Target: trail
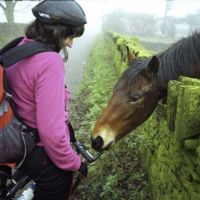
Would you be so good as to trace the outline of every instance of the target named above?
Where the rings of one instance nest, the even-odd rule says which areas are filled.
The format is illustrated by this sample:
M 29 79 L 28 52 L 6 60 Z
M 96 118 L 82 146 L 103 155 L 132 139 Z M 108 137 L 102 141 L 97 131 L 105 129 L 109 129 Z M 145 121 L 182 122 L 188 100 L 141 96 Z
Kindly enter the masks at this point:
M 66 84 L 69 89 L 71 93 L 71 96 L 73 99 L 78 91 L 81 81 L 83 77 L 84 72 L 84 68 L 86 65 L 87 59 L 90 53 L 91 48 L 93 44 L 96 34 L 89 28 L 83 36 L 79 38 L 76 38 L 75 37 L 73 46 L 70 50 L 69 48 L 67 49 L 68 53 L 68 60 L 65 64 L 65 74 Z

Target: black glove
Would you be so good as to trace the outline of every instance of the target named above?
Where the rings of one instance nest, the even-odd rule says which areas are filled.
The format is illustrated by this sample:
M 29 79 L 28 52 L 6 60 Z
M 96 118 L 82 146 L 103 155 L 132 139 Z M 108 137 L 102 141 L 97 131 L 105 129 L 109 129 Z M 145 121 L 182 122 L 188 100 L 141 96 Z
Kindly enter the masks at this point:
M 88 168 L 86 163 L 84 162 L 82 162 L 80 168 L 79 167 L 78 171 L 83 178 L 86 178 L 88 174 Z

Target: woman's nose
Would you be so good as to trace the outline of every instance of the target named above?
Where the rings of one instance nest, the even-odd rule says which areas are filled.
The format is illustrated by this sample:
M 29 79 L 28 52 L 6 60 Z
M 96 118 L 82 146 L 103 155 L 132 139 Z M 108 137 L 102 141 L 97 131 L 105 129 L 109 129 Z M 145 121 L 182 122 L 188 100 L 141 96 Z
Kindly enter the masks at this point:
M 71 48 L 72 48 L 73 44 L 73 39 L 66 39 L 65 43 L 66 45 L 67 46 Z
M 73 40 L 70 40 L 67 44 L 68 47 L 72 48 L 73 42 Z

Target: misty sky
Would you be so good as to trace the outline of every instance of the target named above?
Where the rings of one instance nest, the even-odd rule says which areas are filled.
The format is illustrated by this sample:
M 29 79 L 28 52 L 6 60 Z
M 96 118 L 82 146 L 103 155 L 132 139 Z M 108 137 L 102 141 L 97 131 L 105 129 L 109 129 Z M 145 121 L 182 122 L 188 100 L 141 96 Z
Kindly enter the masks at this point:
M 81 4 L 85 11 L 89 22 L 95 24 L 100 23 L 102 19 L 105 14 L 113 12 L 115 10 L 121 10 L 131 12 L 144 13 L 153 14 L 159 17 L 163 17 L 165 12 L 166 0 L 76 0 Z M 200 10 L 200 0 L 173 0 L 169 5 L 168 16 L 185 16 L 188 14 L 194 13 Z M 15 15 L 16 22 L 28 23 L 34 19 L 30 9 L 38 2 L 27 1 L 23 1 L 17 3 Z M 1 8 L 0 11 L 0 22 L 5 22 L 5 16 Z
M 93 35 L 97 33 L 101 30 L 101 26 L 104 16 L 113 12 L 114 11 L 124 11 L 138 13 L 143 13 L 152 14 L 159 18 L 164 17 L 165 13 L 166 4 L 166 0 L 77 0 L 81 5 L 85 11 L 88 23 L 87 22 L 86 28 L 87 32 L 91 32 L 92 29 Z M 168 3 L 169 8 L 167 14 L 169 16 L 173 16 L 182 17 L 187 15 L 196 13 L 198 11 L 200 12 L 200 0 L 173 0 Z M 17 3 L 15 11 L 15 22 L 24 23 L 28 23 L 33 21 L 34 17 L 31 12 L 31 8 L 39 2 L 35 1 L 21 1 Z M 3 12 L 0 8 L 0 22 L 6 22 L 5 14 Z
M 115 11 L 124 11 L 136 13 L 141 13 L 152 14 L 159 18 L 163 18 L 165 14 L 166 0 L 77 0 L 81 5 L 85 11 L 88 23 L 87 23 L 84 35 L 76 40 L 74 42 L 73 49 L 69 49 L 69 59 L 67 65 L 66 71 L 68 84 L 69 88 L 74 92 L 81 79 L 83 68 L 83 63 L 85 63 L 87 59 L 87 55 L 90 51 L 90 48 L 94 40 L 96 35 L 101 29 L 101 24 L 106 14 L 109 14 Z M 195 14 L 198 10 L 200 13 L 200 0 L 173 0 L 170 5 L 168 3 L 169 8 L 167 14 L 169 16 L 183 17 L 189 14 Z M 35 1 L 21 1 L 16 4 L 15 15 L 15 22 L 22 23 L 29 23 L 34 20 L 34 16 L 32 15 L 31 8 L 39 2 Z M 0 22 L 6 22 L 5 14 L 3 12 L 0 8 Z M 80 57 L 77 60 L 77 55 Z

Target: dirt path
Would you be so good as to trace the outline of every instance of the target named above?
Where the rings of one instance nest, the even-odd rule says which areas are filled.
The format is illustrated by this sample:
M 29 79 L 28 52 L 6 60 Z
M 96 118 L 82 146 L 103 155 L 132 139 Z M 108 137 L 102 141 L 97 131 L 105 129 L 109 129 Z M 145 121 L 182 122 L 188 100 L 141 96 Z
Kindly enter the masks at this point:
M 86 65 L 87 57 L 88 57 L 90 53 L 91 47 L 95 38 L 95 35 L 93 34 L 88 34 L 89 30 L 86 34 L 81 37 L 74 40 L 73 48 L 72 49 L 68 49 L 68 53 L 69 57 L 67 62 L 65 63 L 66 75 L 66 83 L 71 92 L 72 99 L 74 97 L 77 92 L 81 82 L 83 76 L 84 70 L 84 66 Z

